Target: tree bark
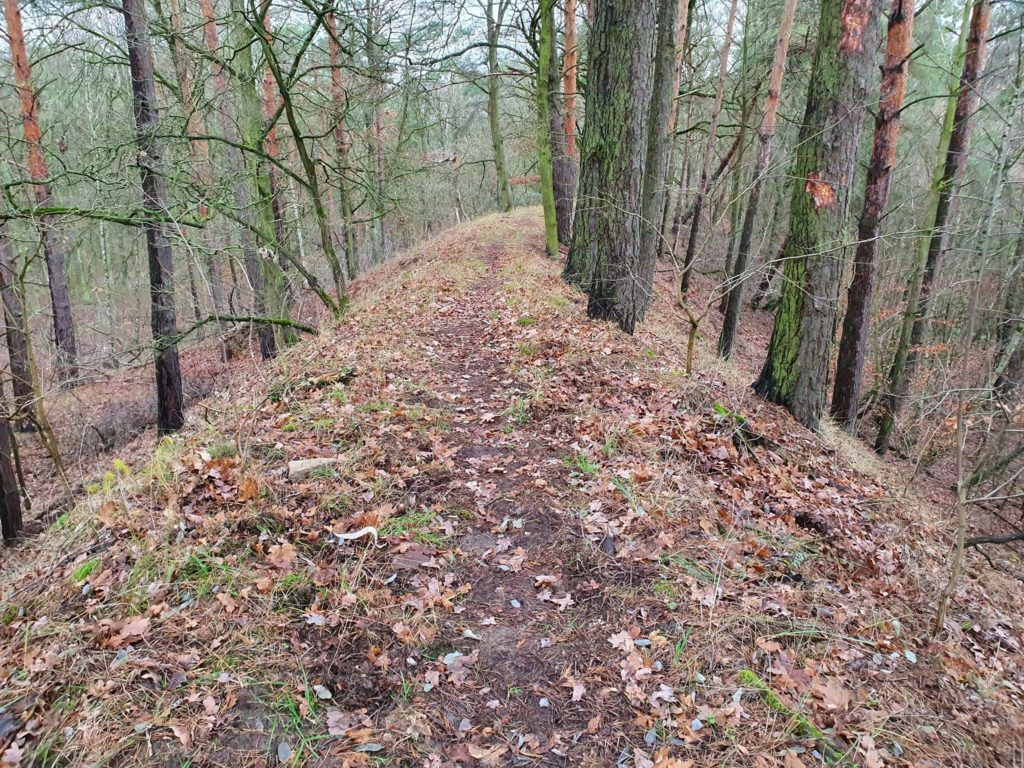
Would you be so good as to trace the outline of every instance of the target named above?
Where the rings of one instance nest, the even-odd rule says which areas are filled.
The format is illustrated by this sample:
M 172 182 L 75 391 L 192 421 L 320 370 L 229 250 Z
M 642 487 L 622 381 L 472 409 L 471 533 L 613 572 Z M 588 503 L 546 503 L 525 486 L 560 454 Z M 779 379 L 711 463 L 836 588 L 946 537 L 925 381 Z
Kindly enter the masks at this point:
M 589 289 L 588 314 L 595 319 L 614 319 L 626 332 L 632 332 L 637 312 L 633 298 L 651 287 L 631 285 L 640 278 L 637 271 L 643 234 L 642 201 L 649 130 L 647 121 L 654 82 L 653 61 L 657 11 L 656 0 L 610 0 L 597 6 L 591 38 L 586 119 L 581 150 L 581 174 L 571 248 L 563 276 L 570 282 Z
M 0 416 L 0 532 L 5 541 L 13 540 L 22 528 L 21 496 L 15 466 L 15 458 L 16 444 L 9 420 L 4 416 Z
M 246 266 L 250 281 L 256 286 L 254 308 L 256 316 L 288 318 L 283 275 L 277 262 L 278 243 L 274 223 L 274 214 L 265 146 L 265 126 L 261 102 L 256 86 L 251 47 L 257 42 L 255 33 L 245 14 L 242 0 L 231 0 L 231 46 L 235 52 L 232 60 L 237 113 L 241 143 L 246 149 L 243 156 L 245 173 L 239 175 L 248 183 L 247 197 L 255 206 L 255 229 L 260 250 L 257 262 L 247 262 Z M 275 326 L 263 323 L 258 326 L 261 355 L 265 360 L 274 357 L 283 341 L 282 334 Z
M 972 119 L 978 102 L 977 83 L 982 74 L 991 8 L 989 0 L 975 0 L 972 6 L 962 70 L 945 159 L 935 187 L 933 215 L 926 231 L 928 235 L 914 270 L 907 293 L 907 304 L 897 348 L 889 374 L 886 394 L 882 399 L 880 425 L 875 445 L 876 451 L 883 456 L 888 450 L 897 420 L 907 398 L 918 360 L 916 348 L 922 343 L 927 327 L 932 292 L 949 239 L 947 225 L 952 216 L 969 145 Z
M 869 162 L 863 206 L 858 226 L 858 241 L 854 261 L 854 275 L 847 294 L 847 306 L 839 349 L 831 411 L 833 416 L 849 433 L 855 433 L 864 365 L 868 352 L 873 294 L 876 280 L 877 260 L 882 218 L 887 205 L 892 168 L 895 162 L 900 128 L 900 114 L 905 96 L 915 10 L 912 0 L 893 0 L 888 21 L 885 58 L 882 69 L 879 105 L 877 109 L 871 158 Z
M 341 58 L 341 48 L 338 36 L 335 15 L 332 11 L 325 14 L 324 20 L 328 35 L 328 52 L 331 82 L 331 97 L 334 125 L 333 131 L 335 158 L 337 166 L 337 202 L 340 214 L 340 225 L 337 239 L 343 248 L 348 280 L 354 280 L 357 274 L 357 269 L 352 215 L 353 207 L 348 188 L 349 157 L 350 141 L 345 121 L 346 111 L 346 95 L 342 79 Z
M 822 0 L 817 47 L 812 68 L 804 118 L 799 137 L 789 221 L 789 236 L 785 253 L 785 281 L 766 360 L 753 389 L 763 397 L 786 406 L 801 424 L 816 430 L 825 401 L 842 269 L 843 229 L 863 120 L 866 86 L 878 41 L 880 0 Z
M 545 241 L 546 253 L 551 258 L 557 258 L 559 250 L 559 241 L 553 179 L 552 161 L 551 120 L 549 110 L 549 99 L 550 77 L 554 46 L 554 0 L 540 0 L 539 14 L 538 69 L 535 85 L 535 102 L 537 114 L 536 133 L 538 148 L 538 167 L 540 178 L 540 189 L 544 218 Z
M 197 210 L 200 220 L 207 220 L 209 209 L 207 198 L 213 183 L 213 174 L 209 154 L 209 147 L 206 140 L 198 137 L 206 133 L 203 117 L 199 112 L 192 91 L 192 85 L 188 69 L 188 50 L 184 36 L 178 0 L 168 0 L 170 31 L 170 50 L 172 62 L 179 88 L 180 100 L 186 119 L 186 131 L 190 139 L 189 144 L 194 176 L 200 191 L 200 199 Z M 213 248 L 207 248 L 205 262 L 211 297 L 215 314 L 223 314 L 225 310 L 223 288 L 218 261 Z M 223 324 L 218 327 L 222 334 L 228 329 Z M 200 317 L 197 303 L 196 318 Z M 190 280 L 193 275 L 190 268 Z
M 24 304 L 22 284 L 15 265 L 14 250 L 4 224 L 0 224 L 0 298 L 3 304 L 3 315 L 11 374 L 14 410 L 12 421 L 19 429 L 31 423 L 32 406 L 35 394 L 26 338 Z
M 671 170 L 672 157 L 677 141 L 676 130 L 680 108 L 680 92 L 687 44 L 696 6 L 696 0 L 680 0 L 677 12 L 677 23 L 676 44 L 674 64 L 673 101 L 668 128 L 668 132 L 672 146 L 669 161 Z M 662 219 L 662 253 L 671 253 L 671 247 L 674 223 L 683 204 L 682 191 L 685 187 L 685 170 L 688 165 L 688 158 L 684 158 L 681 167 L 679 191 L 676 196 L 674 209 L 672 195 L 666 194 L 665 209 Z
M 709 181 L 714 159 L 714 150 L 724 95 L 725 82 L 728 71 L 728 62 L 732 41 L 732 36 L 738 4 L 738 0 L 731 0 L 724 38 L 720 53 L 718 78 L 715 98 L 710 116 L 704 159 L 698 185 L 683 264 L 683 272 L 680 284 L 680 294 L 686 297 L 691 282 L 702 211 L 708 191 Z
M 798 0 L 785 0 L 775 45 L 767 99 L 758 138 L 758 146 L 753 173 L 753 179 L 730 280 L 730 289 L 725 293 L 726 308 L 718 344 L 719 355 L 726 359 L 730 357 L 739 323 L 742 306 L 743 287 L 751 253 L 755 225 L 765 178 L 771 159 L 771 147 L 777 123 L 777 115 L 789 45 Z
M 27 162 L 35 205 L 44 209 L 53 206 L 53 197 L 49 181 L 49 171 L 42 144 L 42 134 L 38 114 L 38 101 L 32 82 L 31 67 L 27 54 L 20 10 L 17 0 L 4 0 L 4 8 L 11 57 L 19 100 L 24 139 L 27 151 Z M 65 384 L 73 384 L 78 375 L 78 358 L 76 337 L 66 273 L 66 255 L 55 216 L 45 213 L 37 217 L 48 276 L 48 285 L 53 315 L 53 328 L 57 357 L 58 379 Z
M 560 91 L 567 77 L 564 64 L 560 71 L 557 44 L 552 43 L 549 73 L 548 106 L 552 155 L 552 179 L 559 246 L 568 247 L 571 240 L 573 199 L 575 191 L 576 174 L 574 122 L 572 128 L 573 133 L 568 133 L 568 124 L 563 114 L 568 107 L 568 97 L 562 100 Z M 573 142 L 572 155 L 569 146 L 570 137 Z M 570 23 L 567 16 L 566 24 Z M 565 56 L 569 55 L 566 49 Z
M 497 0 L 497 7 L 495 15 L 495 0 L 487 0 L 486 9 L 486 28 L 488 79 L 488 116 L 496 176 L 496 189 L 497 203 L 500 210 L 505 212 L 512 211 L 513 205 L 503 139 L 500 124 L 500 72 L 498 64 L 498 45 L 503 18 L 508 6 L 509 0 Z
M 203 19 L 204 42 L 210 55 L 214 89 L 218 102 L 218 114 L 222 132 L 226 141 L 225 148 L 229 166 L 236 170 L 231 179 L 234 213 L 240 223 L 240 238 L 244 269 L 253 292 L 253 315 L 267 316 L 266 284 L 257 247 L 257 219 L 254 208 L 255 200 L 252 184 L 247 183 L 251 178 L 251 171 L 247 171 L 247 160 L 240 147 L 242 140 L 236 119 L 231 107 L 232 95 L 227 73 L 219 60 L 219 44 L 213 0 L 199 0 Z M 268 359 L 276 355 L 276 337 L 272 326 L 261 324 L 257 328 L 262 358 Z
M 264 33 L 257 38 L 265 56 L 267 74 L 270 78 L 271 92 L 277 91 L 275 99 L 279 97 L 305 177 L 305 187 L 310 195 L 322 250 L 331 271 L 336 293 L 336 303 L 332 308 L 336 316 L 340 316 L 348 302 L 348 296 L 345 272 L 335 250 L 331 227 L 319 181 L 316 165 L 311 155 L 296 112 L 290 89 L 272 46 L 272 39 Z M 265 162 L 261 153 L 253 153 L 257 163 L 257 183 L 265 185 L 271 202 L 275 202 L 273 164 Z M 281 232 L 276 223 L 280 217 L 280 207 L 273 203 L 270 209 L 275 223 L 274 230 L 277 247 L 281 246 Z M 277 155 L 270 142 L 275 140 L 276 133 L 268 126 L 264 131 L 266 138 L 267 157 L 272 159 Z M 280 291 L 287 293 L 282 265 L 281 275 L 267 275 L 268 280 L 281 281 Z M 264 108 L 263 119 L 268 121 L 268 113 Z M 254 132 L 253 141 L 259 140 Z
M 627 325 L 631 328 L 644 317 L 653 300 L 654 274 L 660 249 L 667 194 L 666 185 L 672 146 L 672 138 L 669 128 L 676 99 L 677 80 L 675 70 L 678 34 L 677 26 L 678 0 L 659 0 L 657 27 L 653 65 L 654 69 L 652 91 L 648 120 L 648 132 L 643 184 L 641 215 L 642 237 L 635 278 L 627 283 L 634 291 L 628 302 L 633 308 L 634 316 L 627 319 Z
M 184 422 L 184 404 L 178 352 L 174 296 L 173 255 L 162 224 L 155 219 L 167 213 L 167 195 L 161 167 L 161 149 L 156 136 L 159 126 L 156 103 L 153 57 L 142 0 L 122 0 L 127 47 L 131 74 L 139 167 L 144 209 L 153 215 L 144 224 L 148 254 L 151 303 L 151 329 L 153 337 L 157 393 L 157 433 L 163 435 L 180 429 Z

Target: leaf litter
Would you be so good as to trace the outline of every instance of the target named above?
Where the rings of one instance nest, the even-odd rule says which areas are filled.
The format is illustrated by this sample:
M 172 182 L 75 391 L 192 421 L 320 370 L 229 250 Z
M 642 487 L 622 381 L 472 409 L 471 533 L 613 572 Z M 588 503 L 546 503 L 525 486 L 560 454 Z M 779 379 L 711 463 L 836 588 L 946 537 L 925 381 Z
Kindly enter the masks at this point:
M 356 283 L 354 309 L 340 325 L 290 350 L 272 366 L 274 386 L 262 393 L 241 379 L 209 401 L 210 423 L 197 423 L 34 540 L 5 553 L 0 609 L 0 764 L 149 765 L 614 765 L 665 768 L 705 765 L 810 766 L 828 760 L 866 766 L 1007 764 L 1021 747 L 1021 629 L 1012 587 L 991 576 L 964 584 L 945 639 L 931 641 L 925 633 L 946 550 L 938 511 L 896 496 L 885 479 L 865 472 L 736 383 L 682 373 L 686 341 L 671 307 L 661 300 L 635 339 L 584 319 L 580 297 L 559 281 L 557 264 L 543 259 L 535 212 L 487 218 L 441 236 Z M 766 441 L 757 448 L 735 438 L 736 424 L 755 425 Z

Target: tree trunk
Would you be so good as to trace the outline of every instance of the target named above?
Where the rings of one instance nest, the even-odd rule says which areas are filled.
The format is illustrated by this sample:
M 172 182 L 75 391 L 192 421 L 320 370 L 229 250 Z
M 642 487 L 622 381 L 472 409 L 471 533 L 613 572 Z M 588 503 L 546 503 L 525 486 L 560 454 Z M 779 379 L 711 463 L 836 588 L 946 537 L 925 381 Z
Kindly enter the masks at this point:
M 887 452 L 896 423 L 907 397 L 918 359 L 916 348 L 922 343 L 926 330 L 932 292 L 949 239 L 947 224 L 952 216 L 958 189 L 969 146 L 971 124 L 978 100 L 976 84 L 982 73 L 991 8 L 989 0 L 975 0 L 972 6 L 962 70 L 944 162 L 933 189 L 934 203 L 927 239 L 916 264 L 907 293 L 907 304 L 897 348 L 889 374 L 886 393 L 881 402 L 882 412 L 875 448 L 882 456 Z
M 673 99 L 668 128 L 672 149 L 669 160 L 671 170 L 672 156 L 677 143 L 676 131 L 680 106 L 680 93 L 687 43 L 695 12 L 696 0 L 679 0 L 677 12 L 676 46 L 673 71 L 674 75 L 672 90 Z M 674 209 L 672 196 L 666 193 L 665 208 L 662 219 L 661 253 L 671 252 L 672 232 L 675 217 L 673 211 L 683 206 L 682 191 L 685 187 L 685 181 L 682 180 L 688 160 L 684 157 L 680 174 L 681 181 Z
M 66 256 L 55 217 L 44 210 L 53 205 L 48 166 L 42 145 L 42 133 L 38 116 L 38 100 L 32 84 L 31 67 L 27 54 L 20 10 L 17 0 L 3 0 L 10 52 L 19 100 L 24 139 L 27 151 L 27 167 L 33 183 L 32 190 L 36 207 L 42 210 L 38 217 L 53 317 L 54 338 L 57 354 L 58 379 L 65 384 L 73 384 L 78 375 L 78 360 L 77 345 L 66 274 Z
M 342 80 L 341 59 L 341 47 L 337 35 L 336 19 L 333 12 L 329 12 L 323 17 L 328 34 L 328 49 L 331 83 L 331 97 L 334 125 L 333 132 L 337 178 L 338 206 L 340 213 L 339 241 L 343 248 L 348 280 L 354 280 L 357 273 L 354 233 L 352 222 L 352 202 L 348 190 L 349 155 L 350 141 L 345 125 L 346 105 L 346 96 Z
M 535 101 L 537 113 L 536 132 L 538 147 L 538 167 L 540 178 L 540 189 L 544 218 L 545 242 L 547 255 L 552 258 L 557 258 L 559 251 L 559 242 L 553 180 L 552 160 L 551 121 L 549 111 L 549 99 L 550 77 L 554 46 L 554 0 L 540 0 L 540 9 L 538 51 L 538 71 L 535 86 Z
M 330 268 L 336 291 L 336 302 L 331 308 L 338 317 L 348 304 L 345 272 L 335 250 L 329 218 L 318 178 L 316 166 L 310 153 L 297 116 L 289 87 L 273 49 L 269 35 L 263 34 L 257 38 L 263 51 L 272 92 L 274 83 L 286 117 L 305 177 L 305 186 L 310 196 L 322 249 Z M 257 164 L 257 183 L 265 185 L 272 202 L 277 199 L 273 189 L 274 177 L 271 171 L 274 164 L 262 162 L 262 170 Z M 270 129 L 267 133 L 267 156 L 272 159 L 277 155 L 270 144 L 276 134 Z M 280 219 L 280 207 L 272 204 L 270 210 L 275 222 Z M 279 277 L 268 275 L 268 279 L 280 280 L 285 292 L 283 269 Z M 280 248 L 280 229 L 275 225 L 274 231 L 277 244 Z M 255 152 L 254 157 L 258 162 L 262 160 L 262 155 Z M 252 140 L 258 142 L 259 138 L 254 132 Z M 267 112 L 263 111 L 263 119 L 267 120 Z
M 725 293 L 726 308 L 718 344 L 719 356 L 729 359 L 738 327 L 742 304 L 743 287 L 750 258 L 755 225 L 765 178 L 771 159 L 771 146 L 777 123 L 777 115 L 789 44 L 798 0 L 785 0 L 774 50 L 772 67 L 769 79 L 768 95 L 758 139 L 758 146 L 753 173 L 753 181 L 744 217 L 739 241 L 729 283 L 729 290 Z
M 200 220 L 206 220 L 209 212 L 207 198 L 213 183 L 213 175 L 207 140 L 197 137 L 206 133 L 203 117 L 198 110 L 192 92 L 192 85 L 188 70 L 188 49 L 184 38 L 178 0 L 168 0 L 170 31 L 170 52 L 179 90 L 181 106 L 186 117 L 186 131 L 188 135 L 194 175 L 200 191 L 198 213 Z M 206 248 L 205 264 L 214 313 L 218 315 L 224 314 L 225 308 L 222 281 L 216 256 L 213 248 Z M 227 330 L 225 322 L 218 322 L 221 333 Z M 191 266 L 189 274 L 192 280 Z
M 500 210 L 506 212 L 511 211 L 513 207 L 503 139 L 500 124 L 500 72 L 498 64 L 498 45 L 504 14 L 508 6 L 508 0 L 497 0 L 497 15 L 495 15 L 495 0 L 487 0 L 486 11 L 487 60 L 488 72 L 488 118 L 495 166 L 497 203 Z
M 172 252 L 162 224 L 155 218 L 167 215 L 167 195 L 161 167 L 161 150 L 156 136 L 159 126 L 157 112 L 152 50 L 150 44 L 143 0 L 122 0 L 128 54 L 131 74 L 140 178 L 143 196 L 143 209 L 152 216 L 144 224 L 148 254 L 151 302 L 151 328 L 153 337 L 157 392 L 157 433 L 163 435 L 180 429 L 184 422 L 184 405 L 177 343 Z
M 247 198 L 255 205 L 255 226 L 260 252 L 256 263 L 247 262 L 246 266 L 250 281 L 257 287 L 255 307 L 257 316 L 283 319 L 288 317 L 283 276 L 276 258 L 279 245 L 274 224 L 274 215 L 264 140 L 265 130 L 262 106 L 256 87 L 251 47 L 256 40 L 254 31 L 245 15 L 243 0 L 231 0 L 231 46 L 235 52 L 232 59 L 237 116 L 240 130 L 240 141 L 245 148 L 243 173 L 239 174 L 248 184 Z M 265 360 L 274 357 L 283 341 L 279 328 L 269 323 L 261 323 L 258 327 L 261 355 Z
M 854 275 L 848 290 L 847 307 L 839 350 L 831 409 L 833 417 L 851 433 L 855 433 L 864 364 L 867 357 L 881 223 L 888 201 L 891 172 L 895 162 L 900 128 L 900 116 L 905 94 L 915 12 L 912 0 L 893 0 L 889 15 L 885 59 L 883 66 L 871 157 L 868 168 L 863 206 L 858 227 L 858 240 L 854 262 Z
M 654 80 L 653 61 L 657 12 L 656 0 L 610 0 L 597 6 L 591 38 L 586 119 L 581 150 L 581 173 L 571 246 L 563 277 L 581 287 L 589 287 L 588 315 L 596 319 L 615 319 L 625 331 L 632 332 L 637 312 L 634 298 L 652 287 L 631 285 L 637 279 L 642 235 L 642 201 L 649 130 L 647 124 Z
M 560 246 L 568 246 L 571 240 L 573 198 L 575 190 L 576 172 L 575 157 L 570 153 L 569 142 L 570 138 L 575 142 L 574 134 L 567 133 L 567 125 L 563 113 L 567 107 L 567 100 L 563 103 L 559 91 L 565 78 L 564 69 L 560 73 L 559 66 L 558 48 L 556 44 L 552 44 L 549 70 L 548 107 L 552 154 L 552 179 L 556 217 L 558 241 Z
M 275 78 L 268 55 L 262 78 L 262 98 L 261 103 L 265 125 L 265 149 L 268 160 L 267 171 L 276 240 L 278 244 L 278 263 L 282 271 L 285 295 L 290 307 L 294 302 L 294 289 L 288 274 L 288 261 L 284 254 L 284 247 L 287 240 L 285 230 L 281 194 L 276 165 L 280 155 L 277 127 L 276 123 L 279 97 L 275 83 Z M 273 34 L 269 0 L 264 0 L 261 5 L 263 17 L 263 34 L 260 42 L 265 42 L 264 50 L 268 50 L 273 41 Z
M 225 148 L 229 166 L 237 171 L 232 176 L 231 185 L 235 216 L 241 225 L 240 238 L 244 268 L 253 292 L 253 315 L 265 316 L 268 303 L 265 296 L 266 289 L 260 255 L 257 250 L 257 228 L 252 185 L 246 182 L 251 178 L 251 171 L 246 171 L 247 160 L 241 149 L 242 138 L 239 133 L 238 124 L 231 108 L 232 96 L 227 73 L 220 62 L 218 37 L 213 0 L 199 0 L 203 19 L 204 40 L 211 57 L 211 64 L 215 94 L 218 99 L 218 113 L 222 132 L 226 141 Z M 262 358 L 268 359 L 276 354 L 276 345 L 274 329 L 270 324 L 260 324 L 257 328 Z
M 878 41 L 880 0 L 822 0 L 817 47 L 811 73 L 805 114 L 799 138 L 790 215 L 789 237 L 785 253 L 785 281 L 766 360 L 754 388 L 763 397 L 786 406 L 801 424 L 816 430 L 825 400 L 842 271 L 843 225 L 853 177 L 865 105 L 866 89 Z
M 16 461 L 15 457 L 16 445 L 9 420 L 4 416 L 0 416 L 0 532 L 5 541 L 13 540 L 22 528 L 21 496 L 16 471 Z
M 576 0 L 565 0 L 564 11 L 563 54 L 561 75 L 563 96 L 561 120 L 561 128 L 556 124 L 559 112 L 558 108 L 557 85 L 552 88 L 552 130 L 554 154 L 553 163 L 555 200 L 558 219 L 558 233 L 560 245 L 568 247 L 571 241 L 573 209 L 576 182 L 578 173 L 576 143 L 576 108 L 578 88 L 578 64 L 577 5 Z M 556 81 L 558 77 L 556 56 L 552 76 Z
M 15 266 L 14 250 L 4 224 L 0 223 L 0 298 L 3 304 L 3 315 L 11 374 L 14 410 L 12 421 L 19 429 L 31 423 L 32 405 L 35 395 L 28 351 L 25 335 L 26 331 L 22 282 Z
M 693 215 L 690 224 L 686 250 L 683 262 L 683 272 L 680 285 L 680 294 L 685 297 L 688 292 L 691 281 L 703 206 L 707 195 L 714 158 L 714 149 L 717 137 L 717 132 L 724 96 L 725 82 L 728 71 L 728 63 L 737 8 L 738 0 L 731 0 L 723 44 L 720 54 L 718 78 L 715 97 L 709 121 L 708 136 L 705 148 L 705 154 L 697 190 Z
M 659 0 L 654 59 L 654 78 L 648 118 L 648 129 L 641 211 L 642 240 L 636 269 L 637 277 L 628 284 L 634 291 L 628 302 L 634 309 L 634 317 L 627 319 L 630 328 L 643 318 L 653 300 L 654 276 L 658 254 L 661 250 L 661 238 L 667 193 L 666 184 L 672 145 L 672 140 L 669 128 L 676 98 L 676 82 L 675 67 L 678 35 L 677 24 L 677 0 Z
M 1013 256 L 1002 318 L 997 328 L 997 362 L 993 385 L 994 390 L 997 395 L 1004 398 L 1024 387 L 1024 215 L 1022 218 Z

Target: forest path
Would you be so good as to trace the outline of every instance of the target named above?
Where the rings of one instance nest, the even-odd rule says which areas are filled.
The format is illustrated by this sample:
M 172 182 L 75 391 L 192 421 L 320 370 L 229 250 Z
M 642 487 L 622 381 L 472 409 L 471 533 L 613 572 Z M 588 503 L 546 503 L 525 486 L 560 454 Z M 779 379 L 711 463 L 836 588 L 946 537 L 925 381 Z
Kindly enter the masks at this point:
M 620 653 L 606 641 L 626 619 L 612 593 L 625 569 L 583 534 L 581 513 L 589 500 L 572 480 L 571 462 L 575 430 L 571 411 L 555 411 L 520 368 L 542 353 L 533 341 L 536 319 L 513 294 L 520 288 L 515 256 L 522 245 L 515 223 L 522 215 L 501 218 L 493 235 L 484 230 L 460 243 L 461 253 L 478 253 L 458 287 L 443 286 L 431 313 L 419 313 L 408 323 L 427 364 L 416 375 L 417 399 L 443 413 L 447 426 L 442 454 L 450 457 L 450 473 L 435 475 L 416 500 L 448 517 L 453 534 L 445 544 L 408 544 L 395 559 L 400 577 L 412 590 L 422 585 L 415 566 L 442 553 L 448 556 L 446 583 L 457 584 L 463 593 L 456 608 L 427 633 L 429 654 L 439 654 L 450 684 L 440 696 L 412 702 L 417 713 L 426 714 L 447 759 L 500 765 L 510 760 L 568 765 L 569 755 L 605 766 L 631 754 L 622 733 L 632 718 L 628 708 L 608 700 L 619 680 Z M 489 735 L 485 741 L 473 737 L 479 728 Z
M 1013 764 L 1023 696 L 1007 681 L 1019 674 L 1019 635 L 1006 611 L 989 593 L 966 600 L 947 641 L 927 637 L 933 588 L 944 575 L 946 544 L 919 507 L 892 503 L 894 491 L 748 392 L 749 371 L 735 383 L 683 373 L 686 334 L 668 302 L 659 302 L 633 338 L 586 318 L 583 297 L 560 280 L 559 265 L 545 258 L 536 210 L 484 218 L 439 236 L 354 283 L 353 311 L 260 370 L 268 385 L 248 375 L 192 413 L 189 428 L 146 461 L 111 474 L 103 489 L 48 530 L 5 553 L 0 602 L 0 752 L 75 768 L 100 764 L 123 766 L 619 766 L 638 768 L 812 766 L 823 751 L 845 751 L 858 765 Z M 779 448 L 745 448 L 734 441 L 736 413 L 743 413 Z M 964 690 L 965 675 L 984 686 L 984 698 Z

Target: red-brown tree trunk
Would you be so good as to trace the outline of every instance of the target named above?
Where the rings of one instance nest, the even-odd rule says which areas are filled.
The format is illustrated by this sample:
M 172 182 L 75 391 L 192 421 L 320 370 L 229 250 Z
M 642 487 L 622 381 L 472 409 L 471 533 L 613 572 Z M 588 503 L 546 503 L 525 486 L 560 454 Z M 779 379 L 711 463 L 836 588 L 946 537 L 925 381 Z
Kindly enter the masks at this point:
M 895 162 L 900 128 L 900 115 L 905 95 L 914 16 L 913 0 L 893 0 L 889 16 L 885 58 L 882 68 L 880 95 L 875 124 L 872 152 L 868 168 L 863 206 L 858 227 L 858 242 L 854 262 L 854 276 L 848 290 L 848 299 L 838 357 L 831 409 L 833 417 L 851 432 L 855 431 L 864 364 L 867 357 L 873 294 L 876 280 L 877 260 L 881 222 L 887 205 L 892 168 Z
M 32 84 L 31 67 L 27 54 L 20 10 L 17 0 L 4 0 L 4 8 L 10 52 L 19 99 L 23 133 L 27 151 L 27 167 L 33 183 L 32 190 L 36 207 L 44 210 L 53 206 L 48 166 L 42 145 L 42 133 L 39 120 L 37 98 Z M 63 383 L 72 384 L 78 375 L 78 358 L 76 337 L 66 274 L 66 255 L 54 215 L 43 212 L 38 217 L 52 309 L 54 338 L 57 354 L 58 377 Z
M 743 289 L 753 240 L 754 229 L 764 183 L 771 156 L 771 145 L 777 124 L 777 114 L 790 38 L 794 22 L 797 0 L 785 0 L 773 57 L 773 62 L 769 80 L 768 96 L 759 135 L 759 140 L 753 175 L 753 182 L 744 218 L 735 260 L 730 280 L 730 287 L 724 298 L 726 305 L 723 325 L 718 344 L 718 352 L 724 358 L 729 358 L 737 331 L 742 304 Z
M 953 123 L 932 220 L 928 229 L 929 235 L 922 270 L 916 270 L 908 294 L 908 305 L 898 347 L 889 375 L 888 390 L 882 401 L 882 412 L 875 447 L 880 454 L 886 454 L 900 412 L 906 400 L 918 360 L 917 348 L 922 342 L 927 326 L 932 292 L 949 239 L 947 224 L 952 216 L 969 146 L 972 119 L 978 102 L 977 84 L 983 70 L 991 7 L 990 0 L 976 0 L 972 8 L 966 49 L 958 91 Z

